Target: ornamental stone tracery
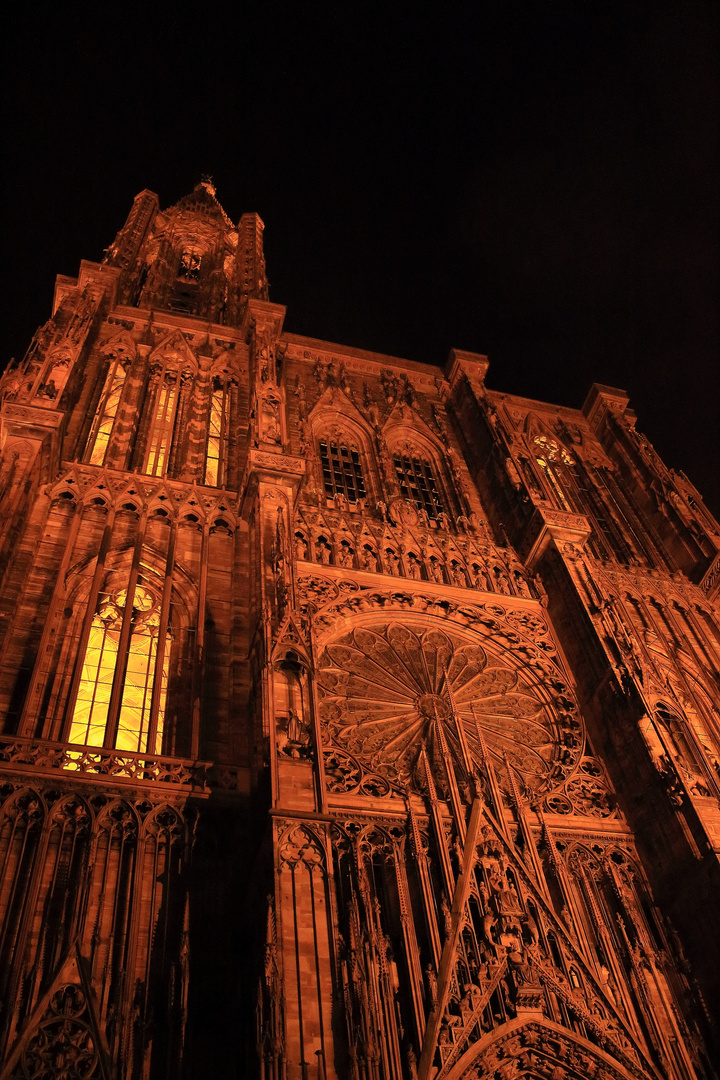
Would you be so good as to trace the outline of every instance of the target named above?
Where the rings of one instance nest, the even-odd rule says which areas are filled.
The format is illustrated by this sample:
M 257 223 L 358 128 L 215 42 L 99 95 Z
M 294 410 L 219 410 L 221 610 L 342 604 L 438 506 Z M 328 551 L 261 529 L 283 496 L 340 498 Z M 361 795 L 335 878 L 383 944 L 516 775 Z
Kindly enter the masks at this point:
M 284 306 L 269 300 L 260 217 L 248 213 L 232 226 L 207 179 L 176 206 L 161 211 L 155 194 L 142 191 L 103 264 L 83 262 L 77 278 L 58 277 L 54 314 L 0 381 L 0 916 L 0 1080 L 162 1080 L 206 1076 L 210 1059 L 231 1075 L 287 1080 L 714 1080 L 720 961 L 717 911 L 706 899 L 720 892 L 718 528 L 688 480 L 667 468 L 639 433 L 625 393 L 596 383 L 582 409 L 564 408 L 486 389 L 487 357 L 452 349 L 445 369 L 286 333 Z M 138 750 L 118 738 L 129 676 L 137 673 Z M 67 738 L 89 693 L 83 742 Z M 162 665 L 147 662 L 156 638 L 167 645 Z M 91 647 L 108 662 L 83 675 Z
M 539 794 L 553 789 L 570 774 L 578 759 L 582 742 L 580 723 L 568 698 L 541 694 L 511 663 L 496 658 L 484 647 L 452 630 L 407 625 L 393 621 L 356 628 L 325 647 L 317 667 L 321 722 L 326 739 L 396 787 L 417 782 L 416 765 L 421 744 L 426 744 L 433 757 L 440 724 L 456 762 L 462 763 L 461 743 L 456 727 L 456 717 L 462 728 L 462 737 L 476 766 L 483 762 L 481 734 L 497 771 L 507 786 L 506 759 L 530 794 Z

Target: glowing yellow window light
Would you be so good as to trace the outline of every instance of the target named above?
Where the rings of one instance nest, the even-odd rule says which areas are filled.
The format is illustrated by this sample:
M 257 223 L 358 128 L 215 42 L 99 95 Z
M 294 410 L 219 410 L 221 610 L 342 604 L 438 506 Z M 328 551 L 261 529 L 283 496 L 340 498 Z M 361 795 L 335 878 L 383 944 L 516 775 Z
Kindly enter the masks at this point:
M 164 382 L 160 389 L 148 456 L 146 472 L 153 476 L 160 476 L 164 475 L 171 442 L 177 393 L 176 384 Z
M 89 444 L 92 448 L 89 463 L 97 465 L 103 465 L 118 407 L 122 393 L 126 372 L 125 368 L 118 358 L 111 365 L 106 378 L 92 430 Z
M 148 744 L 153 686 L 156 673 L 159 621 L 157 604 L 151 592 L 138 584 L 133 598 L 132 625 L 114 748 L 133 752 L 156 753 L 162 744 L 169 664 L 169 640 L 164 651 L 160 682 L 156 736 L 152 746 Z M 83 665 L 69 738 L 70 743 L 102 746 L 105 739 L 113 681 L 118 660 L 118 649 L 127 594 L 124 590 L 111 597 L 103 596 L 93 620 Z
M 568 511 L 572 509 L 568 502 L 556 469 L 558 464 L 567 465 L 575 465 L 574 459 L 553 440 L 549 439 L 545 436 L 539 436 L 534 439 L 534 442 L 543 455 L 536 458 L 537 462 L 543 470 L 554 493 L 563 509 Z
M 209 420 L 205 475 L 205 484 L 211 486 L 216 486 L 220 483 L 221 469 L 221 454 L 225 433 L 225 392 L 222 386 L 215 388 L 212 395 Z

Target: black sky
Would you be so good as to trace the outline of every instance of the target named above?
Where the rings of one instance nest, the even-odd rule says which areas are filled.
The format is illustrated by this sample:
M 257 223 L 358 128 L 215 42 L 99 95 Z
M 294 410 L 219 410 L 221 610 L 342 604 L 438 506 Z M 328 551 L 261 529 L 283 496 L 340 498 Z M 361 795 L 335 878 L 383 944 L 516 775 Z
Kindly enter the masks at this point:
M 288 306 L 287 330 L 440 365 L 452 346 L 490 354 L 490 387 L 578 407 L 593 380 L 627 389 L 640 423 L 669 466 L 685 470 L 717 514 L 720 510 L 720 437 L 718 194 L 718 21 L 716 4 L 691 0 L 654 3 L 542 0 L 411 5 L 345 2 L 191 6 L 185 15 L 171 5 L 65 5 L 48 18 L 29 5 L 16 13 L 4 47 L 5 166 L 2 361 L 23 353 L 36 326 L 48 317 L 55 273 L 76 274 L 80 258 L 99 259 L 122 224 L 136 192 L 149 187 L 169 206 L 209 172 L 230 217 L 255 209 L 264 220 L 271 299 Z

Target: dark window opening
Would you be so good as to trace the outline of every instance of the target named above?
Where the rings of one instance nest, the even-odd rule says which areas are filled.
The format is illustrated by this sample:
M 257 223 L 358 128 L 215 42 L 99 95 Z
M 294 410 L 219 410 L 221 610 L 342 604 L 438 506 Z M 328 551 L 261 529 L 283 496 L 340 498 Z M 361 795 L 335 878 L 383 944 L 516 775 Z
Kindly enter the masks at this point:
M 412 501 L 419 510 L 425 510 L 430 518 L 436 518 L 442 511 L 442 504 L 430 463 L 424 459 L 402 455 L 394 455 L 394 463 L 402 497 Z
M 343 444 L 320 440 L 320 451 L 323 474 L 324 489 L 327 497 L 332 498 L 338 494 L 344 495 L 350 504 L 366 497 L 366 493 L 359 452 Z
M 197 293 L 194 289 L 186 288 L 176 287 L 169 299 L 168 306 L 170 310 L 183 314 L 193 314 L 196 312 L 197 300 Z

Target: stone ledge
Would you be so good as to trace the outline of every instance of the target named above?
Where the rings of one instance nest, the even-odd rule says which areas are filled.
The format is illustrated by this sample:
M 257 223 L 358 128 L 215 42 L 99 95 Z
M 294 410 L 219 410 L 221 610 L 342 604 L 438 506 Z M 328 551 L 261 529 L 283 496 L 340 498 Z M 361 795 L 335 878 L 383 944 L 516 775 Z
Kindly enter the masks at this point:
M 207 773 L 211 763 L 81 745 L 75 745 L 3 734 L 0 738 L 0 770 L 9 769 L 29 775 L 57 776 L 61 772 L 69 778 L 98 781 L 105 784 L 109 781 L 122 785 L 135 785 L 139 783 L 163 790 L 172 789 L 207 797 L 209 793 Z

